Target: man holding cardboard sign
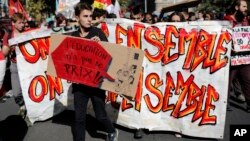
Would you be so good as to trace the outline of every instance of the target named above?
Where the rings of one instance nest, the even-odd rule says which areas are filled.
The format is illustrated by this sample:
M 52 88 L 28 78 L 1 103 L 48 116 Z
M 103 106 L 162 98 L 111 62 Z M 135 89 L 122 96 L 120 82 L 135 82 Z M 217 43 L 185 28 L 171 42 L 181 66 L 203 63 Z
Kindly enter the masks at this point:
M 75 117 L 74 140 L 77 141 L 84 141 L 85 139 L 86 114 L 88 100 L 91 99 L 95 112 L 96 118 L 103 123 L 108 134 L 106 140 L 109 141 L 116 141 L 118 137 L 118 134 L 115 129 L 111 121 L 107 115 L 105 108 L 105 91 L 97 88 L 87 86 L 82 84 L 78 84 L 74 83 L 73 86 L 74 99 Z M 99 29 L 91 26 L 92 18 L 92 7 L 89 5 L 85 3 L 78 3 L 75 8 L 75 15 L 78 22 L 79 22 L 80 28 L 78 31 L 72 33 L 72 36 L 80 37 L 90 39 L 96 41 L 108 41 L 106 37 L 103 32 Z M 99 49 L 99 53 L 96 49 L 95 53 L 98 54 L 103 57 L 108 56 L 106 53 L 102 52 Z M 106 58 L 107 62 L 111 61 L 110 60 L 109 57 Z M 91 48 L 91 46 L 88 47 Z

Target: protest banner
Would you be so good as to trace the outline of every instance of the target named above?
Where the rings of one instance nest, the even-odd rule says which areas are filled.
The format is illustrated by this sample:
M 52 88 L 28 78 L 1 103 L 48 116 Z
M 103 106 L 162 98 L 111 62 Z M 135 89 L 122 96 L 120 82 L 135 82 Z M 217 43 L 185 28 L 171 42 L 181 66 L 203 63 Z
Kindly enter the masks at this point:
M 140 81 L 136 95 L 135 101 L 122 100 L 117 123 L 130 128 L 145 128 L 150 130 L 157 130 L 172 131 L 191 136 L 213 138 L 223 138 L 226 110 L 230 52 L 232 43 L 231 38 L 230 22 L 220 22 L 210 21 L 206 22 L 162 23 L 151 25 L 133 22 L 117 19 L 108 21 L 109 41 L 114 42 L 132 47 L 139 48 L 145 51 L 145 57 L 143 65 L 142 77 Z
M 3 86 L 4 79 L 6 68 L 6 62 L 7 62 L 5 58 L 1 58 L 1 53 L 0 55 L 0 99 L 4 94 L 4 93 L 2 89 L 2 84 Z
M 144 53 L 142 50 L 133 48 L 128 48 L 124 46 L 114 44 L 106 42 L 98 42 L 76 37 L 74 37 L 63 35 L 52 35 L 51 38 L 50 55 L 48 66 L 48 73 L 52 76 L 56 76 L 73 82 L 80 83 L 93 87 L 97 87 L 106 90 L 128 96 L 133 99 L 137 88 L 137 84 L 139 79 L 139 74 L 141 70 Z
M 143 61 L 143 68 L 141 72 L 137 90 L 134 102 L 113 93 L 108 95 L 110 101 L 115 105 L 117 101 L 121 102 L 118 116 L 116 123 L 129 128 L 145 128 L 151 130 L 158 130 L 179 132 L 185 135 L 199 137 L 223 139 L 225 122 L 228 87 L 229 65 L 230 52 L 232 45 L 232 30 L 228 21 L 211 21 L 195 22 L 173 23 L 159 23 L 152 25 L 146 24 L 125 19 L 114 19 L 107 21 L 106 30 L 109 42 L 143 50 L 146 53 Z M 19 44 L 19 49 L 16 50 L 17 54 L 17 62 L 23 93 L 28 111 L 28 115 L 33 122 L 46 119 L 54 115 L 62 110 L 61 106 L 69 104 L 71 94 L 67 93 L 69 90 L 70 84 L 63 80 L 46 75 L 48 56 L 48 49 L 50 42 L 50 37 L 36 39 L 27 41 L 23 44 Z M 112 73 L 107 74 L 113 77 Z

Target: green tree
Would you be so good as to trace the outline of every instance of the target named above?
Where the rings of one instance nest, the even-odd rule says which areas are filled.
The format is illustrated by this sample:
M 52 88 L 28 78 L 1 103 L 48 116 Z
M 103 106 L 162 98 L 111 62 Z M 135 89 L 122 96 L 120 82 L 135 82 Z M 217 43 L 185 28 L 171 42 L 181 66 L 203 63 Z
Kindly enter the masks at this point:
M 121 7 L 126 7 L 127 8 L 131 2 L 131 0 L 119 0 L 119 3 Z
M 40 22 L 42 17 L 41 11 L 46 8 L 46 4 L 45 4 L 44 0 L 28 0 L 27 5 L 26 3 L 26 8 L 28 12 L 30 17 L 35 19 L 36 21 Z

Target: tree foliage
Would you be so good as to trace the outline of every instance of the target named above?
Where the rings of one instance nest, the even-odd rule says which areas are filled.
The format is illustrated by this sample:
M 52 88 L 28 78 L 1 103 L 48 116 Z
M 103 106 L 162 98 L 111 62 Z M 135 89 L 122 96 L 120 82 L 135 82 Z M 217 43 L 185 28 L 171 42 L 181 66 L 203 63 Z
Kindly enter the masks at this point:
M 46 8 L 46 4 L 45 4 L 44 0 L 29 0 L 26 5 L 26 8 L 30 16 L 31 17 L 35 19 L 36 21 L 40 21 L 42 17 L 42 15 L 41 11 Z
M 208 11 L 221 12 L 225 12 L 227 8 L 228 9 L 230 7 L 233 1 L 231 0 L 202 0 L 201 4 L 197 9 L 197 11 L 202 10 Z
M 131 0 L 118 0 L 121 7 L 128 7 L 131 2 Z

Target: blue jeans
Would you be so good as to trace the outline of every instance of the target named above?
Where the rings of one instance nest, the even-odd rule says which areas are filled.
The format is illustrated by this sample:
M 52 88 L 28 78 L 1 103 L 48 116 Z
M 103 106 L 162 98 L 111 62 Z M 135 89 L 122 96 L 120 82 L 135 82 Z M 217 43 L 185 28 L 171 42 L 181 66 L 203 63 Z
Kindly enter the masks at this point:
M 84 141 L 85 139 L 86 116 L 87 110 L 87 105 L 90 98 L 92 102 L 92 103 L 95 113 L 96 118 L 102 123 L 108 133 L 114 133 L 115 129 L 111 121 L 107 115 L 105 108 L 105 100 L 106 94 L 105 96 L 105 91 L 97 88 L 94 88 L 79 84 L 73 84 L 74 103 L 75 113 L 75 117 L 74 128 L 73 133 L 74 141 Z

